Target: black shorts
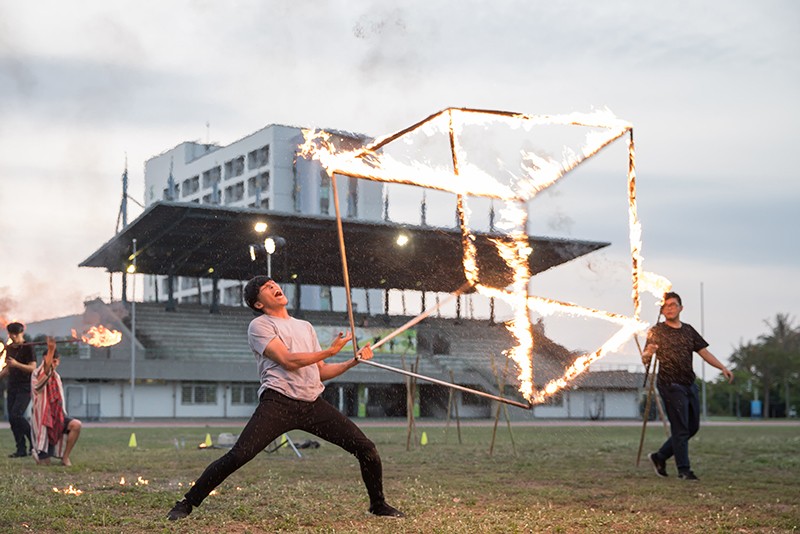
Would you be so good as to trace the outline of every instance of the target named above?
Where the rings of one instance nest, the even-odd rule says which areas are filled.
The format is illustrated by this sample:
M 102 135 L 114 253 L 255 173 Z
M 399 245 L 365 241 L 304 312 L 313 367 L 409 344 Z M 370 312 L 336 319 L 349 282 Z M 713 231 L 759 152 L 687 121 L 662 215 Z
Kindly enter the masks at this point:
M 70 421 L 71 423 L 74 419 L 75 418 L 67 417 L 65 415 L 64 422 L 64 428 L 63 432 L 64 434 L 68 434 L 69 432 L 68 428 Z
M 38 457 L 41 460 L 52 457 L 55 451 L 55 447 L 51 445 L 48 447 L 48 451 L 37 451 Z M 69 433 L 68 427 L 70 422 L 75 418 L 65 417 L 64 422 L 63 434 L 65 435 Z

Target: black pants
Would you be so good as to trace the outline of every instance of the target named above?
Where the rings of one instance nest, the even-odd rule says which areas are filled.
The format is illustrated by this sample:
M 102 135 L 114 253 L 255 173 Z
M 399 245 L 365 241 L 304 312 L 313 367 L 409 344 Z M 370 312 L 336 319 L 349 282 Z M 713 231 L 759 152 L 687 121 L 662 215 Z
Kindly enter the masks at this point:
M 368 492 L 371 506 L 384 502 L 381 461 L 375 446 L 356 425 L 322 398 L 309 402 L 294 400 L 272 390 L 265 390 L 255 411 L 230 451 L 208 466 L 185 496 L 187 501 L 193 506 L 199 506 L 209 493 L 236 470 L 252 459 L 270 443 L 284 433 L 296 429 L 308 432 L 344 449 L 358 459 L 363 480 Z
M 689 449 L 688 445 L 689 439 L 698 432 L 700 424 L 700 407 L 697 385 L 668 384 L 658 386 L 659 393 L 664 403 L 671 430 L 671 436 L 664 443 L 658 452 L 659 457 L 665 461 L 674 455 L 678 472 L 685 472 L 690 470 Z
M 31 397 L 30 389 L 26 390 L 19 390 L 12 388 L 7 391 L 8 418 L 10 425 L 16 444 L 16 453 L 20 455 L 27 454 L 28 450 L 26 447 L 26 437 L 31 448 L 32 448 L 31 428 L 29 422 L 25 417 L 25 413 L 30 403 Z

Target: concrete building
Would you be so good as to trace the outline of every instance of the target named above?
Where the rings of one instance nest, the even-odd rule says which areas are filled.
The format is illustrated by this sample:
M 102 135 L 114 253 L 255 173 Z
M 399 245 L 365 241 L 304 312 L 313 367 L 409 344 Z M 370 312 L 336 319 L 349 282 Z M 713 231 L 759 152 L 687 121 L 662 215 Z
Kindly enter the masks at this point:
M 270 212 L 325 216 L 334 214 L 331 181 L 318 163 L 297 157 L 298 145 L 303 142 L 302 128 L 272 124 L 226 146 L 186 142 L 149 159 L 145 164 L 145 206 L 162 200 L 234 207 L 263 209 Z M 159 275 L 147 275 L 144 281 L 144 301 L 167 302 L 170 297 L 170 287 L 176 303 L 209 304 L 212 300 L 212 278 Z M 343 218 L 377 222 L 382 219 L 383 183 L 340 177 L 337 184 Z M 343 289 L 329 286 L 303 286 L 300 305 L 307 310 L 331 310 L 332 302 L 343 298 Z M 241 282 L 236 280 L 218 280 L 218 302 L 223 305 L 241 306 Z M 369 138 L 359 134 L 330 130 L 334 144 L 344 148 L 358 148 Z M 364 309 L 368 297 L 373 306 L 381 310 L 382 292 L 376 289 L 367 297 L 363 293 L 355 296 L 354 307 Z M 253 253 L 266 254 L 258 242 Z M 289 287 L 286 293 L 292 303 L 294 288 Z

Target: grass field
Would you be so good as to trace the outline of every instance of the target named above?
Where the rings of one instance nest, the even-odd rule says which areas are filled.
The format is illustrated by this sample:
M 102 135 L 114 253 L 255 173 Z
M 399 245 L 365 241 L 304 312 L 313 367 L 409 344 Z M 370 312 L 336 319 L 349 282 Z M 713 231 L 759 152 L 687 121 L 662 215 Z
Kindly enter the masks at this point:
M 419 426 L 418 432 L 426 431 L 429 444 L 406 450 L 406 427 L 401 422 L 396 426 L 367 426 L 363 429 L 378 446 L 383 459 L 387 500 L 407 513 L 404 519 L 376 518 L 366 513 L 367 500 L 354 457 L 322 441 L 319 449 L 305 449 L 300 460 L 286 447 L 275 454 L 263 453 L 223 483 L 189 518 L 173 523 L 165 519 L 166 513 L 207 464 L 225 451 L 197 449 L 209 432 L 216 443 L 219 432 L 237 433 L 241 427 L 86 427 L 72 456 L 73 467 L 36 466 L 31 459 L 9 459 L 5 454 L 13 449 L 11 431 L 1 428 L 0 532 L 466 532 L 790 532 L 800 529 L 800 426 L 704 426 L 691 443 L 693 467 L 701 482 L 678 481 L 672 462 L 669 479 L 656 478 L 644 456 L 640 468 L 634 466 L 640 426 L 514 426 L 515 456 L 507 428 L 499 427 L 493 455 L 488 454 L 491 426 L 462 426 L 463 443 L 459 445 L 453 426 L 446 436 L 443 426 Z M 660 427 L 649 428 L 644 452 L 655 449 L 664 435 Z M 71 486 L 82 491 L 80 496 L 54 492 Z M 138 448 L 128 448 L 131 431 L 136 433 Z M 311 436 L 296 431 L 292 436 L 298 442 Z M 175 448 L 175 439 L 185 441 L 185 448 Z

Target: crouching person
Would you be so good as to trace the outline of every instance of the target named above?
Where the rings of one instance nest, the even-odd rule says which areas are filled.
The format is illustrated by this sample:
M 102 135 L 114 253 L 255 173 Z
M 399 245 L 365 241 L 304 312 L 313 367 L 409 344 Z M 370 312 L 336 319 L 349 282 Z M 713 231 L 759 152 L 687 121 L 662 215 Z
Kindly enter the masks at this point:
M 33 456 L 37 464 L 48 465 L 53 457 L 61 458 L 61 465 L 71 466 L 70 454 L 80 434 L 82 423 L 77 419 L 69 418 L 65 410 L 63 388 L 61 378 L 57 371 L 60 361 L 55 342 L 51 337 L 47 339 L 47 352 L 42 363 L 31 374 L 31 386 L 33 410 L 31 427 L 33 440 Z

